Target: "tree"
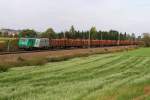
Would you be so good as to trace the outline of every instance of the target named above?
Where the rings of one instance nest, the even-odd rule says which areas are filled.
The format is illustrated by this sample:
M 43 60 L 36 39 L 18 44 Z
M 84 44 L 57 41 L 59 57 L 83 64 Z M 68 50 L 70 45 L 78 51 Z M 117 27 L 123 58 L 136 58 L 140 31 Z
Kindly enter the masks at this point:
M 140 36 L 138 36 L 137 40 L 140 41 L 142 40 L 142 37 Z
M 127 40 L 127 33 L 125 31 L 124 36 L 124 40 Z
M 118 39 L 119 35 L 119 32 L 115 30 L 110 30 L 109 32 L 109 36 L 110 38 L 108 39 L 113 40 L 118 40 L 119 38 Z
M 57 34 L 57 38 L 60 39 L 64 38 L 64 32 L 60 32 Z
M 2 32 L 0 32 L 0 37 L 2 37 Z
M 69 31 L 70 35 L 70 38 L 74 38 L 72 39 L 77 38 L 75 35 L 76 31 L 73 25 L 72 25 Z
M 19 33 L 19 37 L 28 37 L 32 38 L 37 37 L 37 35 L 36 31 L 29 29 L 25 29 L 23 30 Z
M 96 39 L 97 30 L 96 27 L 92 27 L 90 30 L 91 39 Z
M 143 33 L 143 39 L 142 39 L 144 43 L 144 46 L 149 47 L 150 47 L 150 34 L 148 33 Z
M 132 33 L 131 37 L 133 41 L 137 38 L 136 37 L 134 33 Z
M 3 35 L 5 37 L 9 37 L 8 32 L 4 32 Z
M 55 39 L 57 37 L 55 31 L 51 28 L 49 28 L 42 34 L 42 38 L 43 37 L 51 39 Z
M 65 32 L 64 33 L 64 37 L 68 39 L 72 38 L 71 37 L 70 33 L 67 31 Z

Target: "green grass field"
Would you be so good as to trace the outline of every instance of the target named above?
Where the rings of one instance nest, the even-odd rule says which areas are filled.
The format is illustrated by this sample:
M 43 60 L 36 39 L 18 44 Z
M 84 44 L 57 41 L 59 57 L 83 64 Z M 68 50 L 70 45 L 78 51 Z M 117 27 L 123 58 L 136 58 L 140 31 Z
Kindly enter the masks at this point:
M 94 55 L 87 57 L 76 58 L 66 61 L 51 63 L 41 66 L 22 67 L 18 68 L 11 68 L 8 72 L 0 73 L 0 100 L 150 100 L 150 48 L 142 48 L 137 50 L 127 52 L 108 54 Z

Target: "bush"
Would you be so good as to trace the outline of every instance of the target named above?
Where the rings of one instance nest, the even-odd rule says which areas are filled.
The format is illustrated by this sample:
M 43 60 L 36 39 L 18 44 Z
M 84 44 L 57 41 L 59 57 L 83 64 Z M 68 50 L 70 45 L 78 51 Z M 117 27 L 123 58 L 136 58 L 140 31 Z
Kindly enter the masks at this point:
M 0 51 L 4 51 L 6 49 L 6 45 L 7 47 L 6 41 L 0 41 Z
M 6 51 L 8 47 L 9 44 L 10 51 L 14 51 L 18 50 L 18 39 L 14 39 L 8 38 L 4 39 L 6 38 L 1 39 L 0 37 L 0 51 Z
M 4 65 L 0 65 L 0 72 L 7 72 L 9 68 L 10 67 L 8 67 Z
M 19 58 L 17 60 L 21 62 L 24 61 L 25 61 L 25 59 L 21 57 L 17 57 Z
M 143 36 L 143 40 L 142 38 L 144 46 L 146 47 L 150 47 L 150 34 L 148 33 L 144 33 Z
M 56 62 L 68 60 L 68 59 L 72 57 L 67 56 L 63 56 L 61 57 L 51 57 L 47 58 L 47 61 L 50 62 Z
M 38 65 L 42 65 L 48 62 L 47 59 L 43 58 L 44 59 L 40 58 L 42 59 L 36 58 L 38 59 L 29 60 L 22 62 L 22 65 L 34 66 Z

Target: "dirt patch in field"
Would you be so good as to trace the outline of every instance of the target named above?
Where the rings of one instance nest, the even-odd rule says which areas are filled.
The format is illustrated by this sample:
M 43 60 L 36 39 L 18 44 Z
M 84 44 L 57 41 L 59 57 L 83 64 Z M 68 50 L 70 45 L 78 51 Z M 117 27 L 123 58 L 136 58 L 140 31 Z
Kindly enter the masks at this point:
M 20 61 L 28 60 L 39 59 L 47 58 L 47 57 L 51 58 L 58 57 L 56 58 L 61 57 L 68 57 L 66 56 L 70 57 L 71 55 L 71 57 L 75 56 L 75 57 L 77 56 L 84 55 L 84 56 L 92 54 L 96 54 L 105 53 L 116 52 L 126 50 L 134 49 L 136 47 L 134 46 L 121 46 L 117 47 L 109 47 L 99 48 L 83 49 L 78 49 L 66 50 L 50 51 L 38 52 L 32 53 L 28 53 L 14 54 L 0 55 L 0 64 L 9 63 L 14 63 Z
M 117 100 L 117 97 L 115 96 L 109 96 L 105 97 L 99 98 L 96 100 Z
M 149 96 L 150 96 L 150 86 L 145 86 L 143 90 L 144 94 L 144 95 L 139 96 L 133 99 L 134 100 L 144 100 L 144 98 L 145 98 Z
M 144 93 L 145 95 L 149 95 L 150 97 L 150 86 L 146 86 L 145 88 L 144 86 Z
M 144 100 L 144 97 L 143 96 L 139 96 L 133 99 L 134 100 Z

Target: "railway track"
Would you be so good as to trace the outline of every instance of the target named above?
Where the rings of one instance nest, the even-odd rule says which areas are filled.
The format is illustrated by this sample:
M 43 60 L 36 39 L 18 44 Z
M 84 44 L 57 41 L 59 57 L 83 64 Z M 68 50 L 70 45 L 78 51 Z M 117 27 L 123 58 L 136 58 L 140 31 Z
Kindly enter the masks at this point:
M 43 52 L 54 51 L 59 51 L 64 50 L 68 50 L 81 49 L 82 48 L 64 48 L 62 49 L 63 48 L 59 49 L 52 49 L 44 50 L 40 50 L 26 51 L 22 50 L 13 52 L 0 52 L 0 55 L 5 55 L 12 54 L 16 54 L 29 53 Z M 106 49 L 104 48 L 108 49 L 114 47 L 116 48 L 121 47 L 126 48 L 131 46 L 112 46 L 110 47 L 98 47 L 96 48 L 101 48 Z M 89 49 L 87 48 L 83 48 L 82 49 Z M 132 45 L 135 46 L 137 45 Z M 92 50 L 92 47 L 91 48 Z
M 19 54 L 26 53 L 30 53 L 43 52 L 53 51 L 64 50 L 72 50 L 70 49 L 59 49 L 55 50 L 57 49 L 53 50 L 55 49 L 52 49 L 48 50 L 40 50 L 28 51 L 22 51 L 10 52 L 1 52 L 0 55 L 4 55 L 13 54 Z
M 78 49 L 76 48 L 65 48 L 67 49 L 63 48 L 65 49 L 52 49 L 44 50 L 40 50 L 26 51 L 22 50 L 13 52 L 0 52 L 0 55 L 15 54 L 27 53 L 31 53 L 42 52 L 55 51 L 65 50 L 69 50 Z
M 17 51 L 15 52 L 1 52 L 0 55 L 1 55 L 14 54 L 27 53 L 28 53 L 41 52 L 43 51 Z

